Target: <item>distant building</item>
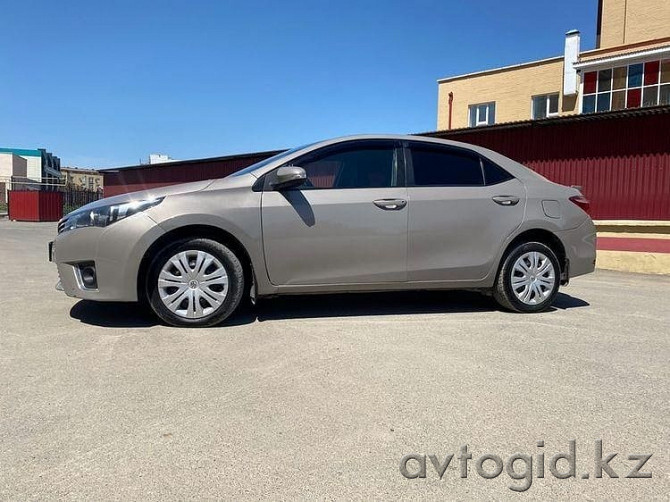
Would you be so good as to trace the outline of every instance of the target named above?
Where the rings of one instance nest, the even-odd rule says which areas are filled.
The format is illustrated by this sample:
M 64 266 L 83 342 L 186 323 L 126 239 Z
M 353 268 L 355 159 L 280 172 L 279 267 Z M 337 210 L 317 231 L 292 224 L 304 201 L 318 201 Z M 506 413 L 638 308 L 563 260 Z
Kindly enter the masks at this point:
M 171 159 L 168 155 L 164 154 L 150 154 L 149 157 L 149 165 L 158 164 L 169 162 L 176 161 L 176 159 Z
M 25 159 L 27 164 L 25 176 L 34 183 L 42 183 L 46 185 L 41 189 L 54 190 L 59 182 L 61 176 L 60 169 L 60 159 L 56 156 L 42 148 L 36 149 L 0 148 L 0 153 L 12 154 Z
M 27 159 L 10 152 L 0 152 L 0 204 L 5 204 L 8 199 L 7 191 L 11 188 L 14 183 L 26 180 L 27 168 Z
M 670 0 L 599 0 L 596 49 L 587 51 L 580 50 L 580 33 L 576 30 L 566 33 L 564 55 L 537 61 L 445 78 L 438 80 L 438 107 L 437 126 L 439 130 L 484 126 L 502 123 L 574 114 L 670 105 Z
M 97 191 L 103 191 L 103 176 L 99 171 L 92 169 L 85 169 L 73 167 L 61 167 L 62 181 L 66 186 L 79 190 Z

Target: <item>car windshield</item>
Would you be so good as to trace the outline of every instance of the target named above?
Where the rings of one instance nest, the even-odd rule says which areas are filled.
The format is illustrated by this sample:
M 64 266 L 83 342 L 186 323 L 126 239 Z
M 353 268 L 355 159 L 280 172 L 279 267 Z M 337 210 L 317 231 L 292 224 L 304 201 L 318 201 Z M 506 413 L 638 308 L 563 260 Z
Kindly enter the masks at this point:
M 309 144 L 303 145 L 280 153 L 261 161 L 251 165 L 245 168 L 230 175 L 231 176 L 237 176 L 244 175 L 250 173 L 271 163 L 281 159 L 301 150 L 306 148 L 316 143 L 311 143 Z

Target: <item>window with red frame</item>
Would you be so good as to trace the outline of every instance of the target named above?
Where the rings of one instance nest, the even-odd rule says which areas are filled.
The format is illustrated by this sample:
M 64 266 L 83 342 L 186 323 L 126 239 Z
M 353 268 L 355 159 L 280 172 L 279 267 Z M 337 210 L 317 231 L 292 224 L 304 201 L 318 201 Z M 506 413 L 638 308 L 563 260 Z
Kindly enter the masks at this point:
M 650 61 L 584 73 L 582 80 L 583 86 L 582 113 L 589 113 L 662 105 L 670 105 L 670 59 L 660 61 Z

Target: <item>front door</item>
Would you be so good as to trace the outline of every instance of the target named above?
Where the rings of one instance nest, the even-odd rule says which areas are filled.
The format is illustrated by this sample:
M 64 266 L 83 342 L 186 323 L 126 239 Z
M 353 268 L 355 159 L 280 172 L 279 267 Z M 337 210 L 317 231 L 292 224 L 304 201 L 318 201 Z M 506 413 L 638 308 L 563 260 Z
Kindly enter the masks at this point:
M 304 168 L 307 174 L 306 184 L 294 189 L 275 191 L 269 188 L 269 182 L 265 183 L 262 201 L 263 243 L 267 270 L 271 283 L 278 285 L 358 284 L 401 282 L 406 281 L 408 208 L 403 166 L 399 161 L 399 151 L 392 140 L 359 140 L 328 146 L 294 160 L 290 164 Z

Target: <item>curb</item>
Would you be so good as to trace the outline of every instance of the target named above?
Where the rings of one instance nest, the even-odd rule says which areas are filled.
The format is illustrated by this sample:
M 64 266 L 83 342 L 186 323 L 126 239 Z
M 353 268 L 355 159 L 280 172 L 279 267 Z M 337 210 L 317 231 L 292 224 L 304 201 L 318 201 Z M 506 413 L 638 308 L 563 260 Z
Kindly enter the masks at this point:
M 670 275 L 670 221 L 640 220 L 596 220 L 597 238 L 597 257 L 596 268 L 634 273 L 665 275 Z
M 625 233 L 643 233 L 666 234 L 670 234 L 670 221 L 658 220 L 593 220 L 598 233 L 602 232 Z
M 625 272 L 646 274 L 663 275 L 670 275 L 670 253 L 661 253 L 606 250 L 597 250 L 596 268 L 600 269 L 621 271 Z

